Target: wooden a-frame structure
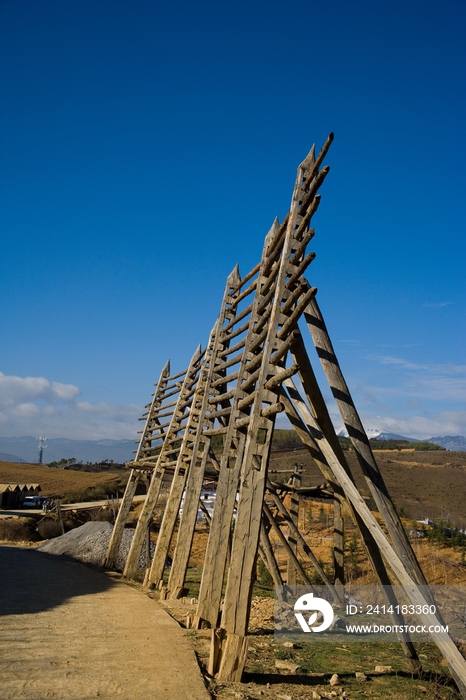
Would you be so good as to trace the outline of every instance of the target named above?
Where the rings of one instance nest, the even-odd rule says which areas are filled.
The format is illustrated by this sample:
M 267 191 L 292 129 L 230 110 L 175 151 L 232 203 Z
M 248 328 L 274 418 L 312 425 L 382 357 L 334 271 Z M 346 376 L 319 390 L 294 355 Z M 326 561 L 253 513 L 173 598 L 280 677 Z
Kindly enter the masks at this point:
M 303 557 L 314 565 L 335 601 L 342 601 L 344 580 L 343 559 L 342 507 L 345 503 L 359 531 L 369 559 L 389 605 L 396 606 L 397 600 L 391 584 L 402 583 L 412 604 L 424 606 L 434 601 L 385 485 L 338 362 L 312 286 L 303 275 L 316 254 L 305 249 L 315 233 L 310 222 L 320 203 L 319 190 L 330 168 L 322 164 L 333 139 L 332 133 L 316 158 L 314 147 L 299 167 L 289 212 L 281 224 L 276 219 L 265 239 L 261 261 L 241 279 L 237 266 L 227 279 L 220 311 L 204 352 L 199 345 L 185 371 L 170 376 L 170 362 L 163 369 L 144 417 L 144 426 L 134 460 L 128 464 L 131 472 L 103 565 L 113 568 L 138 481 L 144 473 L 151 477 L 123 573 L 130 578 L 135 577 L 142 548 L 149 539 L 149 526 L 165 480 L 170 487 L 152 562 L 148 564 L 143 584 L 160 588 L 165 598 L 186 595 L 185 580 L 204 478 L 216 479 L 217 485 L 194 626 L 213 628 L 209 672 L 223 680 L 241 680 L 247 653 L 247 631 L 257 555 L 263 559 L 279 591 L 284 583 L 269 537 L 271 527 L 289 555 L 288 584 L 295 585 L 298 576 L 304 585 L 312 585 L 302 565 Z M 334 549 L 335 580 L 331 583 L 296 525 L 296 513 L 284 504 L 283 494 L 267 472 L 276 415 L 284 411 L 326 480 L 319 494 L 333 499 L 335 536 Z M 369 489 L 387 531 L 388 537 L 360 495 L 337 437 L 297 322 L 303 318 L 350 438 Z M 466 662 L 447 632 L 432 634 L 464 698 L 466 694 Z M 408 634 L 398 636 L 414 671 L 421 671 L 420 661 Z M 174 542 L 174 553 L 167 586 L 163 588 L 163 574 L 169 551 Z M 423 614 L 425 625 L 442 625 L 441 615 Z M 220 457 L 211 447 L 212 436 L 221 435 L 223 443 Z M 401 614 L 393 613 L 394 625 L 404 624 Z M 277 515 L 289 530 L 289 539 L 282 532 Z M 295 492 L 299 473 L 287 489 Z M 225 571 L 228 577 L 222 598 Z M 177 526 L 181 503 L 183 512 Z

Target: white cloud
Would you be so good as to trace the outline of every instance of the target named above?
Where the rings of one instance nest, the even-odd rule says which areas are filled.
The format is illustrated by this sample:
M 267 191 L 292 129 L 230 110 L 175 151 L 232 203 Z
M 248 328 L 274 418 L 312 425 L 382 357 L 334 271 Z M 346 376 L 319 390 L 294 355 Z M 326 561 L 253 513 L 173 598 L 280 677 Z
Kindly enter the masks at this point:
M 364 391 L 381 396 L 408 396 L 412 399 L 418 398 L 436 401 L 466 401 L 466 365 L 443 363 L 428 363 L 424 364 L 414 363 L 399 357 L 371 355 L 365 359 L 373 360 L 387 367 L 393 367 L 393 371 L 390 376 L 390 384 L 386 386 L 364 386 Z
M 71 401 L 81 394 L 79 387 L 71 384 L 64 384 L 59 382 L 51 381 L 43 377 L 20 377 L 11 375 L 9 376 L 0 372 L 0 400 L 2 404 L 20 401 L 32 401 L 40 399 L 52 404 L 61 401 Z
M 365 385 L 357 388 L 366 396 L 372 396 L 374 401 L 378 402 L 377 397 L 386 399 L 390 397 L 408 397 L 411 399 L 424 399 L 438 401 L 466 401 L 466 378 L 459 379 L 444 377 L 418 377 L 405 380 L 398 386 L 381 386 Z
M 133 404 L 129 404 L 122 406 L 116 406 L 105 402 L 101 402 L 98 404 L 92 404 L 86 401 L 84 402 L 77 402 L 76 407 L 77 411 L 87 414 L 91 414 L 99 416 L 112 417 L 120 417 L 124 415 L 131 414 L 139 416 L 141 411 L 139 407 Z
M 421 364 L 413 363 L 405 359 L 391 356 L 368 355 L 366 359 L 377 361 L 381 364 L 386 365 L 394 365 L 406 370 L 421 371 L 426 371 L 430 373 L 445 374 L 466 374 L 466 365 L 442 364 L 429 363 L 427 364 Z
M 51 381 L 43 377 L 25 377 L 7 376 L 0 372 L 0 423 L 2 427 L 2 434 L 6 436 L 39 435 L 43 430 L 48 438 L 65 437 L 73 439 L 110 439 L 137 438 L 138 419 L 143 409 L 134 404 L 114 405 L 103 402 L 96 404 L 86 401 L 75 401 L 82 393 L 78 386 Z
M 11 413 L 14 416 L 28 418 L 39 415 L 40 411 L 40 407 L 35 404 L 31 403 L 21 403 L 12 408 Z
M 374 428 L 381 431 L 385 431 L 403 435 L 409 437 L 416 437 L 422 439 L 430 438 L 435 436 L 456 435 L 466 435 L 466 411 L 445 411 L 429 417 L 421 416 L 416 415 L 404 418 L 394 418 L 390 416 L 384 416 L 380 415 L 374 416 L 362 415 L 363 423 L 366 429 Z

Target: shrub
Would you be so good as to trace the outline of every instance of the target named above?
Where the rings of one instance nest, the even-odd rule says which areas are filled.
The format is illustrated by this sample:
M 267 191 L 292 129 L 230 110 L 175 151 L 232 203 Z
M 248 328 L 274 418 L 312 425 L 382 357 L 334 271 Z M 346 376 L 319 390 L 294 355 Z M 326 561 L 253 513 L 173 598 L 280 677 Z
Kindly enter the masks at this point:
M 90 520 L 93 521 L 110 522 L 114 522 L 113 514 L 110 509 L 105 510 L 101 509 L 97 511 L 93 511 L 90 515 Z
M 303 445 L 295 430 L 289 430 L 275 429 L 272 440 L 272 451 L 284 451 L 294 449 L 301 449 Z
M 273 585 L 273 579 L 264 562 L 262 559 L 259 559 L 258 566 L 258 576 L 259 582 L 262 586 L 271 588 Z
M 38 523 L 37 529 L 42 539 L 51 539 L 59 536 L 62 534 L 62 530 L 58 520 L 46 519 Z
M 310 576 L 311 584 L 316 585 L 322 585 L 325 583 L 324 582 L 317 570 L 318 569 L 313 569 Z M 322 560 L 319 557 L 318 561 L 319 565 L 320 565 L 321 569 L 325 571 L 325 566 Z
M 26 541 L 37 541 L 39 538 L 36 532 L 36 521 L 32 518 L 20 518 L 2 519 L 0 521 L 0 539 L 13 542 Z
M 125 490 L 125 482 L 121 479 L 113 479 L 113 480 L 85 488 L 83 488 L 68 492 L 64 494 L 63 503 L 70 503 L 91 501 L 104 500 L 111 496 L 115 496 Z

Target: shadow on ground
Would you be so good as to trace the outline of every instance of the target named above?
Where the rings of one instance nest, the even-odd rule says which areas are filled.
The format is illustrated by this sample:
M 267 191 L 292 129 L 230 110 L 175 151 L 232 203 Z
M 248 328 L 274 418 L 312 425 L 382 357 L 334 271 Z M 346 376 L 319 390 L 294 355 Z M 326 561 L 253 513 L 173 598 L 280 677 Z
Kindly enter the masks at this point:
M 34 550 L 11 547 L 0 547 L 0 616 L 24 614 L 32 614 L 59 606 L 71 598 L 105 591 L 114 585 L 111 578 L 82 564 Z

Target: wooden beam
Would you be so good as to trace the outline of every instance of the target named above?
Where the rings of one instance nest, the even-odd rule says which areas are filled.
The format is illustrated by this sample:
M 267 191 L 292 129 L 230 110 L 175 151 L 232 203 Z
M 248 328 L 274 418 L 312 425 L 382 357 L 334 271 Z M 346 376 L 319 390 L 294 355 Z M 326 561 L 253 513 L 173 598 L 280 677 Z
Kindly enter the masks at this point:
M 298 493 L 296 491 L 291 494 L 290 516 L 294 524 L 299 528 L 299 522 L 298 524 L 300 500 Z M 297 568 L 291 556 L 288 556 L 287 569 L 287 585 L 294 588 L 297 584 Z M 302 481 L 302 473 L 296 466 L 289 482 L 293 489 L 299 489 Z M 297 554 L 297 539 L 294 533 L 289 530 L 288 539 L 289 546 L 295 555 Z M 269 475 L 271 473 L 269 468 Z
M 368 486 L 388 530 L 398 556 L 405 564 L 411 576 L 418 584 L 426 586 L 427 582 L 418 563 L 400 519 L 395 509 L 371 449 L 370 444 L 354 404 L 334 351 L 330 338 L 316 299 L 309 302 L 304 316 L 316 348 L 320 360 L 340 412 Z
M 431 598 L 426 586 L 420 587 L 392 546 L 379 524 L 370 511 L 356 487 L 343 468 L 328 442 L 322 434 L 318 425 L 311 413 L 305 407 L 300 405 L 298 411 L 306 426 L 309 438 L 313 441 L 312 435 L 320 433 L 320 445 L 328 464 L 352 505 L 371 534 L 380 551 L 398 580 L 405 588 L 405 592 L 413 605 L 420 605 L 422 610 L 431 608 Z M 443 655 L 463 697 L 466 698 L 466 661 L 458 650 L 447 632 L 430 632 L 431 637 Z M 443 619 L 437 614 L 422 612 L 420 616 L 423 623 L 429 628 L 433 629 L 443 626 Z

